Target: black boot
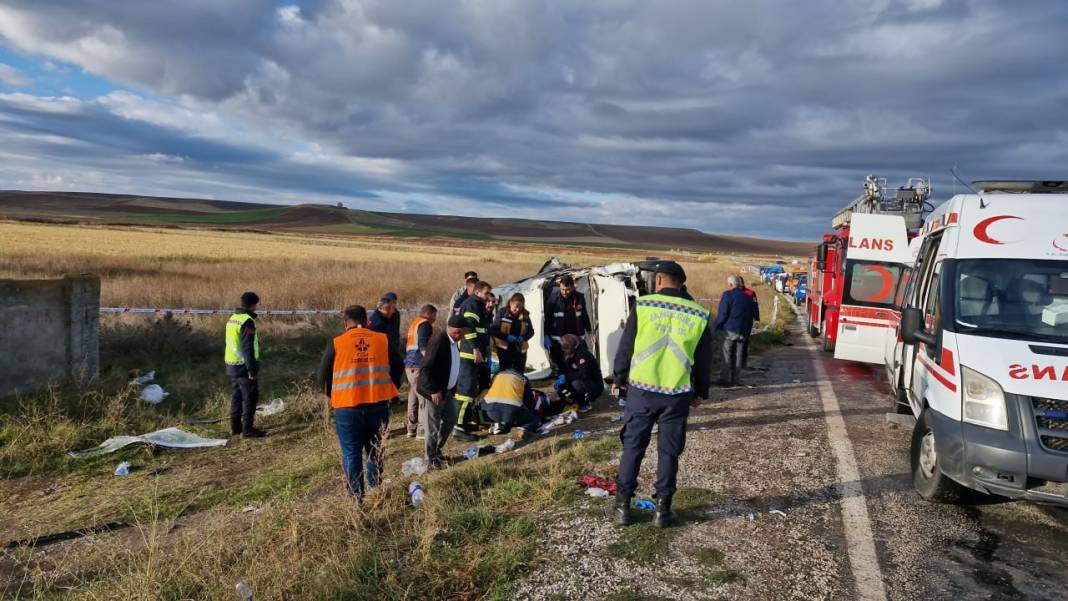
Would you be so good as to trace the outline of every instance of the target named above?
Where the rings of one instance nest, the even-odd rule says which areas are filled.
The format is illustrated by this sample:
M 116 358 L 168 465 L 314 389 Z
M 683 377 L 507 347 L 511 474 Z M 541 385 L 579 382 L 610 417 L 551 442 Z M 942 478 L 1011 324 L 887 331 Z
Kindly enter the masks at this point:
M 633 521 L 631 510 L 631 498 L 617 497 L 615 507 L 616 524 L 623 526 L 627 526 L 634 522 Z
M 243 429 L 241 420 L 239 416 L 237 418 L 231 417 L 230 424 L 231 428 L 230 429 L 232 436 L 237 436 L 241 434 Z
M 266 436 L 268 434 L 266 432 L 260 429 L 256 428 L 252 426 L 247 426 L 249 427 L 244 428 L 241 434 L 242 438 L 248 439 L 249 438 L 261 438 Z
M 656 511 L 654 517 L 653 526 L 659 528 L 665 528 L 674 524 L 675 516 L 671 509 L 672 498 L 669 496 L 662 498 L 658 498 Z

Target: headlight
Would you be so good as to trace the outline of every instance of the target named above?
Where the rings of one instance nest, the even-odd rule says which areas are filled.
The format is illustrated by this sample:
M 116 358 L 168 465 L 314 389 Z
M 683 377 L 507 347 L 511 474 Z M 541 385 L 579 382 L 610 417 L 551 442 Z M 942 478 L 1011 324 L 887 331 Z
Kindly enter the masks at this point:
M 1006 405 L 1003 390 L 996 381 L 967 367 L 962 366 L 963 396 L 963 421 L 995 429 L 1008 430 Z

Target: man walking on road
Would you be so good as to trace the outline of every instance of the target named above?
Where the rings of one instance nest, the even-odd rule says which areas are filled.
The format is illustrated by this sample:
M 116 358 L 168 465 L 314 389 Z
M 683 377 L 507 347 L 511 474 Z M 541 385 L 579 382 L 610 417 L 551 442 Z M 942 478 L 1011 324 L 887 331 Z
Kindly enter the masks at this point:
M 366 459 L 366 488 L 374 488 L 380 483 L 382 468 L 382 439 L 389 421 L 389 401 L 397 396 L 397 389 L 389 377 L 392 362 L 396 360 L 389 352 L 389 343 L 385 335 L 367 328 L 367 311 L 363 306 L 353 305 L 344 310 L 345 331 L 329 343 L 322 359 L 319 372 L 319 382 L 333 409 L 336 430 L 342 454 L 342 464 L 350 494 L 361 500 L 365 490 L 364 479 Z
M 708 311 L 697 303 L 684 297 L 681 290 L 686 278 L 683 267 L 669 260 L 656 266 L 655 294 L 640 297 L 626 324 L 614 363 L 614 381 L 626 389 L 627 402 L 624 411 L 624 425 L 620 433 L 623 449 L 617 480 L 616 520 L 620 525 L 632 523 L 630 503 L 636 489 L 639 470 L 655 424 L 659 426 L 657 444 L 658 460 L 655 487 L 657 504 L 653 525 L 661 529 L 673 524 L 672 497 L 676 490 L 679 457 L 684 449 L 687 420 L 691 406 L 698 407 L 707 397 L 710 381 L 711 340 Z
M 739 384 L 738 376 L 743 367 L 743 352 L 749 338 L 758 309 L 756 301 L 744 291 L 738 276 L 731 275 L 728 279 L 728 290 L 722 295 L 714 325 L 715 331 L 726 330 L 723 344 L 721 373 L 719 384 L 726 386 L 735 386 Z
M 416 384 L 420 404 L 421 420 L 425 433 L 425 454 L 431 468 L 436 469 L 446 467 L 445 458 L 442 451 L 456 422 L 458 413 L 454 393 L 459 379 L 460 359 L 457 343 L 464 339 L 467 329 L 467 322 L 460 316 L 454 315 L 449 318 L 445 332 L 436 331 L 428 343 Z
M 751 297 L 755 304 L 754 311 L 754 322 L 760 321 L 759 302 L 756 293 L 753 289 L 747 287 L 743 278 L 738 275 L 738 285 L 748 297 Z M 749 350 L 750 338 L 751 337 L 747 336 L 742 347 L 741 367 L 742 371 L 748 369 Z
M 433 305 L 427 304 L 420 309 L 420 314 L 409 324 L 406 343 L 406 353 L 404 363 L 406 376 L 409 384 L 406 421 L 407 435 L 414 438 L 424 430 L 420 426 L 420 418 L 419 399 L 416 389 L 418 376 L 425 356 L 428 344 L 434 330 L 433 326 L 437 316 L 437 309 Z
M 241 297 L 241 308 L 237 309 L 227 322 L 225 330 L 225 360 L 227 374 L 231 380 L 232 392 L 230 407 L 230 417 L 231 435 L 240 435 L 244 438 L 256 438 L 265 436 L 266 432 L 254 427 L 254 419 L 259 397 L 258 380 L 260 354 L 255 312 L 260 298 L 253 292 L 245 292 Z

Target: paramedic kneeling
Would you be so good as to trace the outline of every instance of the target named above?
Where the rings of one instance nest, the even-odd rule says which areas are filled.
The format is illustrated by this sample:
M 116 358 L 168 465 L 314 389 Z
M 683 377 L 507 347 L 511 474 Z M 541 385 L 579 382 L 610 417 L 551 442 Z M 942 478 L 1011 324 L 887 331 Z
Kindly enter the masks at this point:
M 616 520 L 621 526 L 632 523 L 630 503 L 637 487 L 637 477 L 654 425 L 659 425 L 657 476 L 655 486 L 657 505 L 653 526 L 662 528 L 672 524 L 671 502 L 676 486 L 679 457 L 683 451 L 687 421 L 691 405 L 696 407 L 707 398 L 710 382 L 711 341 L 708 311 L 697 303 L 684 297 L 681 289 L 685 281 L 685 272 L 679 264 L 669 261 L 658 264 L 655 279 L 655 294 L 640 297 L 627 322 L 614 363 L 614 381 L 627 389 L 624 424 L 620 433 L 623 449 L 617 480 Z

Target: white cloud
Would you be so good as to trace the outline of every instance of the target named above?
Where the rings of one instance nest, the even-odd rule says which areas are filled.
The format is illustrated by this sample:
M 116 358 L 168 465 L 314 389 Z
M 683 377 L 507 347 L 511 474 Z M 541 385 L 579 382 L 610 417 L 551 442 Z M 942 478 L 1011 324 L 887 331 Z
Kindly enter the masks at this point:
M 33 84 L 33 80 L 16 68 L 0 62 L 0 84 L 5 84 L 16 87 L 28 87 Z

